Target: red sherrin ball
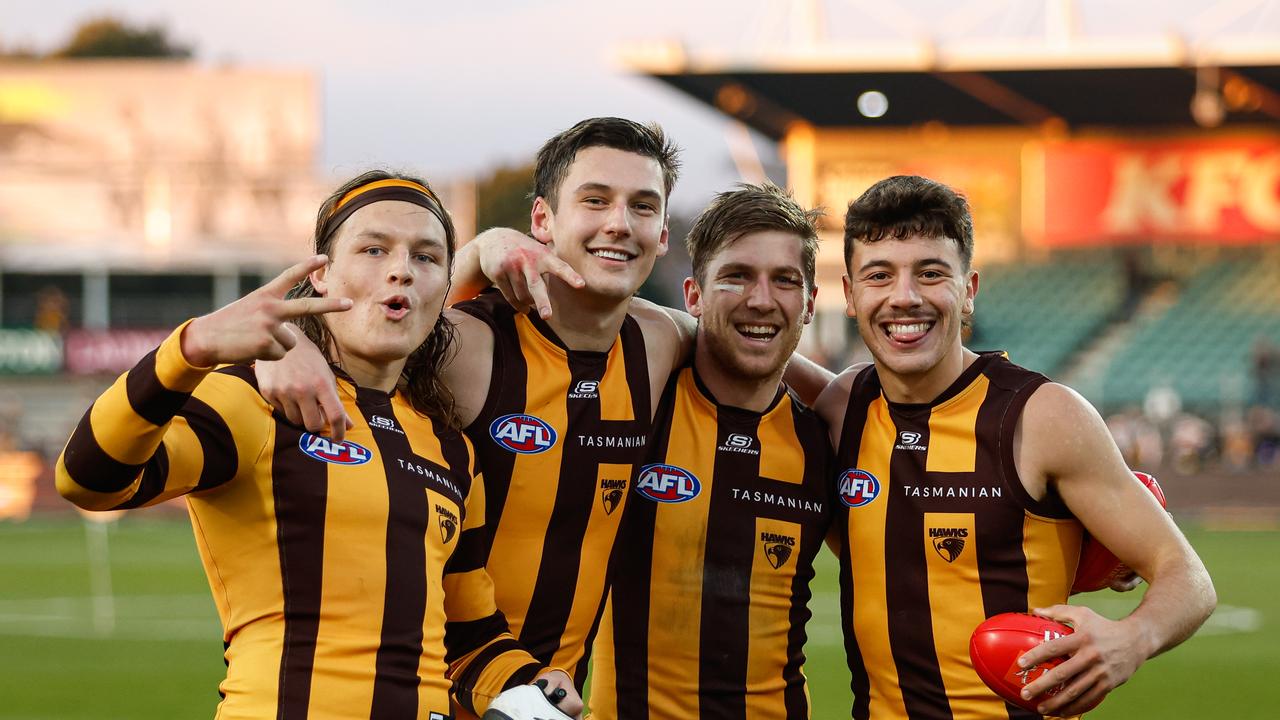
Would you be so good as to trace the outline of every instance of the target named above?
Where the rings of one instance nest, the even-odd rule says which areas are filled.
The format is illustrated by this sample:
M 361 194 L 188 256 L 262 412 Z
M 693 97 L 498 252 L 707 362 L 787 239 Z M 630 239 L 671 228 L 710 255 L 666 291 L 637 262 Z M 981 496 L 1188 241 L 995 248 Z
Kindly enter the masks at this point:
M 1113 580 L 1129 575 L 1132 571 L 1102 544 L 1086 534 L 1082 542 L 1081 554 L 1071 590 L 1072 594 L 1083 592 L 1092 592 L 1109 587 Z M 1166 501 L 1163 491 L 1154 476 L 1134 470 L 1134 474 L 1156 498 L 1162 507 L 1166 507 Z
M 1041 643 L 1073 632 L 1072 628 L 1053 620 L 1025 613 L 1002 613 L 987 619 L 974 630 L 970 642 L 970 657 L 977 674 L 990 689 L 1009 702 L 1031 711 L 1058 691 L 1059 687 L 1030 700 L 1023 700 L 1020 695 L 1022 688 L 1068 658 L 1058 657 L 1024 670 L 1018 667 L 1017 660 L 1025 653 Z

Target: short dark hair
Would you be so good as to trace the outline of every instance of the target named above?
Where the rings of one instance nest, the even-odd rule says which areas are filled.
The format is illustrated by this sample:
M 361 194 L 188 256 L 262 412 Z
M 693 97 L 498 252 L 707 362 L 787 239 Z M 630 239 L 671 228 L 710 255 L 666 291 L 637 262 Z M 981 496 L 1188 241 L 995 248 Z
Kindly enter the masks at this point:
M 405 384 L 406 398 L 414 410 L 425 416 L 455 428 L 460 426 L 452 393 L 442 380 L 441 373 L 456 349 L 454 325 L 442 313 L 424 342 L 409 355 L 401 376 Z M 447 270 L 452 271 L 457 233 L 451 217 L 435 197 L 426 181 L 411 175 L 376 169 L 363 173 L 340 186 L 323 201 L 318 211 L 313 239 L 315 254 L 330 254 L 337 232 L 328 231 L 328 221 L 341 199 L 350 192 L 371 183 L 386 180 L 405 180 L 426 187 L 441 212 L 432 214 L 442 221 L 446 236 Z M 322 316 L 303 316 L 293 321 L 320 350 L 328 356 L 331 336 Z M 289 297 L 312 297 L 318 294 L 308 276 L 290 291 Z M 331 363 L 338 359 L 329 357 Z
M 876 183 L 849 205 L 845 220 L 844 243 L 844 259 L 847 268 L 851 260 L 855 242 L 873 243 L 889 238 L 901 240 L 914 236 L 938 239 L 949 239 L 957 243 L 965 270 L 969 270 L 973 252 L 973 224 L 969 206 L 965 197 L 946 185 L 924 177 L 900 175 L 887 178 Z
M 665 191 L 664 202 L 669 198 L 677 179 L 680 166 L 679 149 L 668 139 L 660 126 L 655 123 L 644 125 L 627 119 L 612 117 L 600 117 L 584 120 L 551 138 L 538 150 L 534 175 L 534 197 L 544 197 L 554 209 L 558 201 L 558 192 L 579 152 L 590 147 L 606 147 L 633 153 L 656 160 L 662 171 Z
M 802 269 L 807 288 L 815 287 L 815 269 L 818 240 L 816 221 L 824 213 L 819 209 L 805 210 L 787 191 L 769 182 L 761 185 L 740 184 L 730 191 L 719 193 L 696 219 L 685 240 L 692 264 L 693 276 L 700 283 L 704 283 L 706 268 L 712 258 L 724 247 L 751 232 L 774 230 L 796 234 L 802 238 Z

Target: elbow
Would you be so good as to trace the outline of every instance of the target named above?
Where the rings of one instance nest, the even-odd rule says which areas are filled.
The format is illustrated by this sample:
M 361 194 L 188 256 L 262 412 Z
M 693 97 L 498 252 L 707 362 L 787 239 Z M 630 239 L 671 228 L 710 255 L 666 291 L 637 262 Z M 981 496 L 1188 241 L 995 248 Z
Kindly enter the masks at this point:
M 59 457 L 55 469 L 55 483 L 58 493 L 65 499 L 81 509 L 93 511 L 105 511 L 114 509 L 118 503 L 118 497 L 114 494 L 96 492 L 86 488 L 75 480 L 68 471 L 64 462 L 64 457 Z
M 86 492 L 67 472 L 60 457 L 57 465 L 55 475 L 55 485 L 60 496 L 77 506 L 86 509 L 91 509 L 86 506 Z
M 1211 579 L 1206 570 L 1203 575 L 1204 601 L 1203 619 L 1207 619 L 1213 613 L 1217 606 L 1218 598 L 1215 587 Z

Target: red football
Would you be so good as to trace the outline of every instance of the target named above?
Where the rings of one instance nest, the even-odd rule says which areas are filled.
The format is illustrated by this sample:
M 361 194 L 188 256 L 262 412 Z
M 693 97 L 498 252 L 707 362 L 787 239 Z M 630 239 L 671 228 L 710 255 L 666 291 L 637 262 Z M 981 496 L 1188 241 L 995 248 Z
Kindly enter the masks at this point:
M 1031 711 L 1062 688 L 1058 686 L 1030 700 L 1023 700 L 1020 695 L 1022 688 L 1068 658 L 1058 657 L 1024 670 L 1018 667 L 1017 660 L 1025 653 L 1043 642 L 1073 633 L 1072 628 L 1053 620 L 1025 613 L 1002 613 L 987 619 L 974 630 L 970 642 L 970 657 L 977 674 L 990 689 L 1009 702 Z
M 1086 533 L 1083 538 L 1080 558 L 1071 590 L 1071 594 L 1096 591 L 1108 587 L 1113 580 L 1127 576 L 1132 572 L 1130 568 L 1122 563 L 1113 553 Z M 1154 477 L 1142 472 L 1134 471 L 1134 475 L 1147 487 L 1164 508 L 1167 504 L 1163 491 Z

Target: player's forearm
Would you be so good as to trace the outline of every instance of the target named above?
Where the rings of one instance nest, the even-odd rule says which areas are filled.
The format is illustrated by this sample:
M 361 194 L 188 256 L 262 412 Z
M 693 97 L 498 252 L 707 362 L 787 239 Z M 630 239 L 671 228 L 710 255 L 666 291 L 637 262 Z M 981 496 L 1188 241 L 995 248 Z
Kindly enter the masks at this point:
M 803 356 L 798 353 L 794 353 L 791 358 L 784 373 L 784 380 L 799 396 L 806 405 L 813 406 L 822 392 L 835 377 L 834 373 Z
M 466 709 L 477 714 L 482 714 L 490 702 L 504 690 L 519 685 L 531 683 L 544 669 L 510 634 L 504 632 L 451 663 L 448 668 L 447 676 L 453 684 L 453 693 L 456 700 Z
M 450 291 L 446 300 L 446 306 L 475 297 L 490 284 L 481 269 L 480 254 L 481 242 L 491 230 L 482 233 L 456 251 L 452 270 Z
M 193 367 L 183 356 L 180 347 L 184 325 L 101 395 L 77 426 L 57 462 L 55 472 L 57 490 L 66 498 L 80 507 L 93 510 L 112 509 L 132 499 L 138 491 L 142 475 L 152 466 L 158 482 L 165 483 L 169 465 L 168 458 L 158 459 L 157 455 L 170 423 L 189 398 L 190 394 L 209 372 L 208 368 Z
M 1176 646 L 1188 638 L 1200 627 L 1213 611 L 1217 601 L 1216 592 L 1206 569 L 1192 550 L 1188 546 L 1184 553 L 1155 572 L 1141 603 L 1123 622 L 1132 623 L 1146 656 L 1153 657 Z

